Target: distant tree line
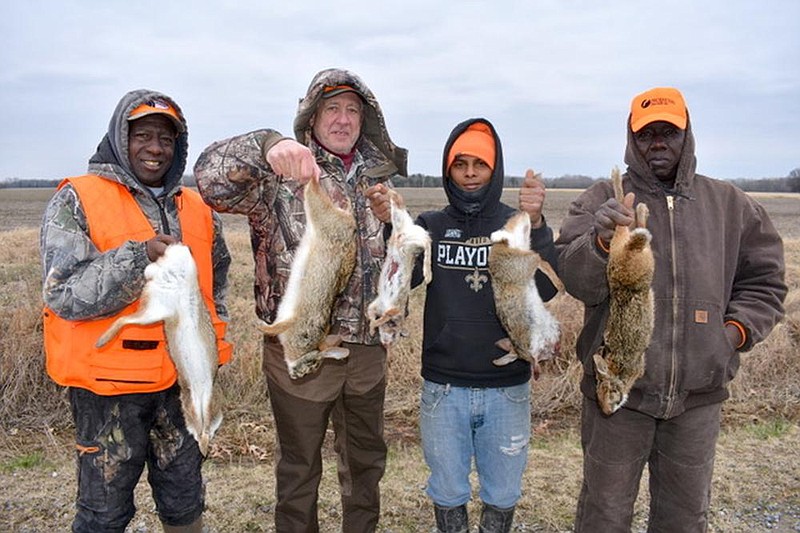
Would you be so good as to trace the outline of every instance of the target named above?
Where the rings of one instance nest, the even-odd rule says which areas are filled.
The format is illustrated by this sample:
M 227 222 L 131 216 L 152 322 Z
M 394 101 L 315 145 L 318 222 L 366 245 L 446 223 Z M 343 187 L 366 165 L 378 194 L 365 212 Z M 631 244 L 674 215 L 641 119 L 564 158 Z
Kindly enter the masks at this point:
M 789 176 L 783 178 L 739 179 L 728 180 L 743 190 L 749 192 L 800 192 L 800 167 L 791 171 Z M 602 177 L 594 178 L 582 175 L 565 175 L 557 178 L 544 178 L 545 186 L 552 189 L 585 189 L 597 181 L 608 179 L 608 177 Z M 396 187 L 441 187 L 441 178 L 420 174 L 411 174 L 408 178 L 392 181 Z M 506 176 L 504 183 L 506 187 L 513 188 L 520 187 L 525 178 L 514 176 Z
M 790 172 L 787 177 L 773 178 L 747 179 L 743 178 L 728 180 L 743 190 L 749 192 L 795 192 L 800 193 L 800 167 Z M 552 189 L 585 189 L 598 180 L 609 179 L 605 177 L 594 178 L 582 175 L 565 175 L 555 178 L 544 178 L 545 185 Z M 11 178 L 0 182 L 0 188 L 53 188 L 57 186 L 60 180 Z M 397 187 L 441 187 L 441 178 L 422 174 L 416 173 L 392 182 Z M 505 176 L 505 187 L 515 188 L 520 186 L 524 178 L 515 176 Z M 195 186 L 194 175 L 188 174 L 183 177 L 184 183 L 189 186 Z
M 36 178 L 28 179 L 11 178 L 6 180 L 0 181 L 0 189 L 5 188 L 55 188 L 61 180 L 34 179 Z

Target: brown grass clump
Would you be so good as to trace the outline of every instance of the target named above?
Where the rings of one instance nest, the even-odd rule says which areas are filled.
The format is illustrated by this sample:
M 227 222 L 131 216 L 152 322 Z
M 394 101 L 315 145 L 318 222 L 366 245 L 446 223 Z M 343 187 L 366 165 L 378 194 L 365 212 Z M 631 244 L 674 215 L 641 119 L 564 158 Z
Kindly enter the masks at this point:
M 69 420 L 69 414 L 62 390 L 49 379 L 44 370 L 44 360 L 42 356 L 41 295 L 41 271 L 37 246 L 38 230 L 29 228 L 12 230 L 0 234 L 0 311 L 0 428 L 65 426 Z
M 798 358 L 800 351 L 800 239 L 784 239 L 786 262 L 786 281 L 789 291 L 784 303 L 785 317 L 764 341 L 754 347 L 752 351 L 742 355 L 740 371 L 730 387 L 731 397 L 725 405 L 725 412 L 729 419 L 737 419 L 741 422 L 774 418 L 778 418 L 796 421 L 800 420 L 800 362 Z
M 730 387 L 731 399 L 725 404 L 727 417 L 743 423 L 765 419 L 778 418 L 796 421 L 800 420 L 800 365 L 797 360 L 800 349 L 800 290 L 795 289 L 788 296 L 785 304 L 786 317 L 773 331 L 766 340 L 759 344 L 750 352 L 742 355 L 740 371 Z

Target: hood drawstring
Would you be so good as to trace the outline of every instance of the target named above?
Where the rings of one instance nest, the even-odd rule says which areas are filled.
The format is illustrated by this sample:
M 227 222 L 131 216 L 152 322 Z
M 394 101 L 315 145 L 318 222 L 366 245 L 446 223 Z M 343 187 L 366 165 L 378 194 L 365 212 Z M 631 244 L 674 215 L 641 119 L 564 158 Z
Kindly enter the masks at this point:
M 667 195 L 672 196 L 676 196 L 684 198 L 688 200 L 693 201 L 694 197 L 691 196 L 682 192 L 674 185 L 671 186 L 658 181 L 657 184 Z

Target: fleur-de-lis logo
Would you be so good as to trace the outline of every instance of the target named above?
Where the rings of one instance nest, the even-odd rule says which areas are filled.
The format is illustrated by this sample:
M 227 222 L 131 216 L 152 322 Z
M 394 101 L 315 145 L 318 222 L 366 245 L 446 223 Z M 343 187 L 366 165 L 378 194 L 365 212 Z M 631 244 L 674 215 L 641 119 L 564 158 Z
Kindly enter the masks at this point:
M 480 291 L 488 280 L 488 277 L 485 275 L 480 273 L 477 266 L 474 271 L 470 275 L 465 276 L 465 280 L 469 283 L 470 288 L 475 292 Z

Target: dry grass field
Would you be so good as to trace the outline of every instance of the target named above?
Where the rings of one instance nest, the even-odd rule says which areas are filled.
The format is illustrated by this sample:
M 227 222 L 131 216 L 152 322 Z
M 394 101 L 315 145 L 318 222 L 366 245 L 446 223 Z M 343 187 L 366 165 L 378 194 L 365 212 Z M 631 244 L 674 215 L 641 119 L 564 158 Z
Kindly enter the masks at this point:
M 37 242 L 40 217 L 52 190 L 0 190 L 0 531 L 29 532 L 69 530 L 76 491 L 70 416 L 64 393 L 44 375 L 40 318 L 40 271 Z M 712 532 L 800 531 L 800 461 L 796 456 L 800 441 L 800 195 L 756 195 L 769 212 L 785 241 L 789 293 L 786 318 L 766 341 L 744 357 L 741 371 L 731 387 L 732 397 L 725 405 L 723 430 L 719 443 L 712 498 Z M 225 418 L 204 468 L 207 483 L 206 525 L 213 532 L 273 531 L 274 488 L 272 469 L 274 446 L 273 426 L 260 369 L 259 340 L 252 305 L 252 261 L 245 218 L 225 216 L 226 236 L 233 255 L 229 306 L 233 319 L 229 333 L 236 344 L 235 360 L 220 372 Z M 562 355 L 544 366 L 544 375 L 533 387 L 534 436 L 514 531 L 543 532 L 570 531 L 580 481 L 581 455 L 577 429 L 579 398 L 576 386 L 580 371 L 572 349 L 582 318 L 581 304 L 564 294 L 549 304 L 563 325 Z M 430 531 L 433 510 L 423 491 L 427 473 L 418 443 L 417 402 L 419 379 L 418 349 L 410 344 L 398 347 L 391 355 L 386 410 L 386 432 L 390 447 L 387 471 L 382 484 L 382 532 Z M 331 438 L 327 440 L 324 480 L 320 492 L 320 515 L 323 531 L 337 531 L 340 510 Z M 160 532 L 146 482 L 137 487 L 137 513 L 128 532 Z M 412 213 L 442 207 L 445 195 L 439 189 L 401 189 Z M 549 224 L 557 229 L 576 191 L 553 190 L 548 193 L 546 213 Z M 634 530 L 645 530 L 646 475 L 637 506 Z M 508 190 L 503 200 L 514 206 L 516 191 Z

